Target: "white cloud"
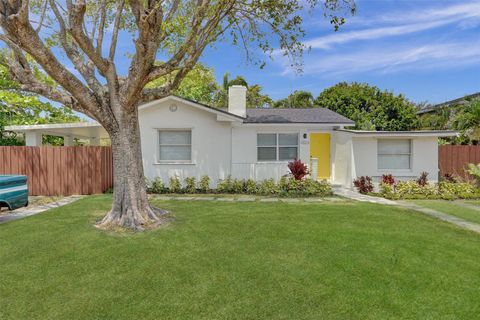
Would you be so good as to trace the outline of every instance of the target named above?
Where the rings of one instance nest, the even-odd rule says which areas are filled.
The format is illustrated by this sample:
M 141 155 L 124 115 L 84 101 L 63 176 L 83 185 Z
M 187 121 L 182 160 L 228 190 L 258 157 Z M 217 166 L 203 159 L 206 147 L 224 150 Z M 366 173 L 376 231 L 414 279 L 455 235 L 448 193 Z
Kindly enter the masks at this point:
M 305 64 L 304 73 L 307 75 L 311 74 L 327 76 L 336 76 L 355 73 L 368 72 L 389 73 L 408 70 L 419 70 L 447 68 L 476 64 L 480 63 L 480 42 L 462 41 L 437 44 L 429 44 L 412 47 L 410 46 L 397 46 L 380 49 L 376 48 L 366 49 L 352 53 L 331 55 L 321 58 L 317 58 L 311 57 L 305 60 Z M 291 69 L 285 66 L 283 75 L 291 74 Z
M 399 14 L 385 14 L 381 16 L 372 18 L 372 20 L 379 24 L 390 24 L 390 25 L 354 31 L 342 32 L 319 37 L 307 41 L 306 44 L 310 46 L 314 49 L 328 49 L 336 44 L 340 44 L 362 40 L 371 40 L 395 36 L 399 36 L 437 28 L 454 23 L 460 23 L 462 28 L 477 25 L 480 18 L 480 2 L 472 2 L 466 4 L 449 6 L 438 9 L 428 9 L 418 12 L 410 12 Z

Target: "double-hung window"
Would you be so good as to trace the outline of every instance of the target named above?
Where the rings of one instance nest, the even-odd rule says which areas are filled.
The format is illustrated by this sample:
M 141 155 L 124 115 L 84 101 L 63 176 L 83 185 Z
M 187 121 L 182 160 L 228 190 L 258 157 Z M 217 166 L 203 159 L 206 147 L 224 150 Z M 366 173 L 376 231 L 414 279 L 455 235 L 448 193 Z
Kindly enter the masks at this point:
M 192 160 L 191 157 L 192 152 L 191 151 L 191 130 L 177 130 L 170 129 L 166 130 L 159 130 L 159 159 L 161 162 L 178 161 L 188 162 Z
M 379 139 L 377 147 L 378 152 L 377 156 L 378 162 L 378 169 L 389 170 L 406 170 L 411 169 L 412 154 L 411 150 L 412 146 L 411 139 Z
M 258 133 L 257 136 L 257 161 L 288 161 L 293 160 L 298 158 L 298 133 Z

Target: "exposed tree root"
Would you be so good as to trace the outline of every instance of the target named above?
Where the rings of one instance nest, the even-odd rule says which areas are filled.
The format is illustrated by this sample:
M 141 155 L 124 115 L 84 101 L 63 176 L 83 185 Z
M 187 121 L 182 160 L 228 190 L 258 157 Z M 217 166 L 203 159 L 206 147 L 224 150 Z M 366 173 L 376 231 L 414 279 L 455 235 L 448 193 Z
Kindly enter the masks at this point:
M 98 229 L 107 230 L 127 229 L 139 232 L 142 231 L 154 229 L 160 227 L 172 219 L 168 217 L 168 211 L 147 205 L 147 209 L 144 211 L 135 210 L 131 208 L 127 208 L 126 210 L 115 210 L 113 209 L 107 213 L 105 217 L 95 225 Z

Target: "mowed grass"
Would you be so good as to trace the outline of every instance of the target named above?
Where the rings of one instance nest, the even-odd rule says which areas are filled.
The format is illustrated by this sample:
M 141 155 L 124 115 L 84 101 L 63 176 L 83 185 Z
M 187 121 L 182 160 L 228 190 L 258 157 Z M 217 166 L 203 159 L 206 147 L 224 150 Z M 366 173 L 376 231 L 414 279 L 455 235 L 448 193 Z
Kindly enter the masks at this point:
M 109 209 L 111 197 L 95 196 L 36 216 L 0 225 L 0 319 L 475 319 L 480 313 L 480 236 L 419 214 L 394 207 L 363 203 L 325 203 L 317 204 L 188 202 L 176 201 L 155 203 L 172 211 L 175 220 L 164 228 L 141 234 L 110 234 L 96 230 L 92 225 Z
M 415 200 L 414 203 L 418 205 L 440 211 L 441 212 L 456 216 L 465 220 L 476 223 L 480 223 L 480 211 L 476 210 L 473 208 L 465 206 L 462 206 L 462 201 L 431 200 Z M 472 205 L 470 206 L 476 205 L 475 202 L 464 202 Z

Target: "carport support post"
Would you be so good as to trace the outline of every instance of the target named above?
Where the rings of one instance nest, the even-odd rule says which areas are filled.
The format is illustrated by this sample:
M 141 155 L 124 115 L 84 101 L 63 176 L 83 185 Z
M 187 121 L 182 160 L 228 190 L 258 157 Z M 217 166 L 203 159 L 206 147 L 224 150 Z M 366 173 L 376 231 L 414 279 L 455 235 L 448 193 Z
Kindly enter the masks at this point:
M 99 146 L 100 144 L 100 138 L 98 137 L 91 137 L 90 140 L 90 146 Z
M 42 144 L 42 133 L 37 131 L 32 131 L 28 132 L 25 132 L 25 142 L 26 146 L 41 146 Z
M 62 137 L 64 138 L 64 146 L 74 146 L 74 137 L 70 136 L 66 136 Z

